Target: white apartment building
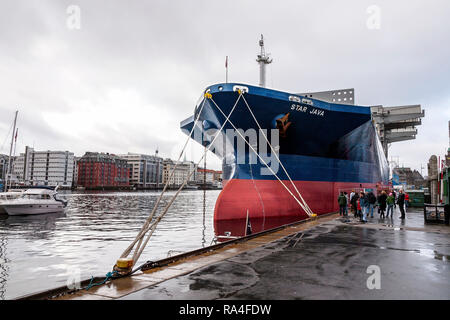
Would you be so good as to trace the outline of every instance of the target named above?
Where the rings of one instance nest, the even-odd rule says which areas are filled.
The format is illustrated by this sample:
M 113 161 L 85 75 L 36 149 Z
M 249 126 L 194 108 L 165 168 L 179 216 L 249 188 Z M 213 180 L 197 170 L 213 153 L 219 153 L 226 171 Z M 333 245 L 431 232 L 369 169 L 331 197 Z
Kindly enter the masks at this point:
M 130 165 L 130 174 L 129 178 L 130 184 L 142 188 L 158 188 L 161 186 L 163 178 L 163 159 L 157 156 L 141 154 L 130 153 L 122 155 L 119 155 L 121 158 L 126 159 L 128 165 Z
M 195 164 L 190 161 L 184 161 L 179 163 L 172 176 L 169 182 L 169 186 L 178 186 L 182 185 L 189 175 L 195 168 Z M 170 174 L 175 166 L 176 162 L 170 159 L 164 159 L 163 180 L 164 184 L 169 180 Z M 196 177 L 198 172 L 194 172 L 189 179 L 189 182 L 195 182 Z
M 7 155 L 0 154 L 0 181 L 4 181 L 4 178 L 5 180 L 7 174 L 7 170 L 9 158 Z
M 24 153 L 19 155 L 14 162 L 13 169 L 14 174 L 17 178 L 19 184 L 28 185 L 41 185 L 67 187 L 72 187 L 74 164 L 74 154 L 67 151 L 35 151 L 34 149 L 27 146 Z

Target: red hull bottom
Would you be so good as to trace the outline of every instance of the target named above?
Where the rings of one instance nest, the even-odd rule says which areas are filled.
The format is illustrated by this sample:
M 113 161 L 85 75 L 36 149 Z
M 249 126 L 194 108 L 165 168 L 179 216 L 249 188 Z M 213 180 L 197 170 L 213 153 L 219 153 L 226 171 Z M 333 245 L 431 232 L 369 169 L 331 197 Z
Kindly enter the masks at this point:
M 301 220 L 308 218 L 308 216 L 293 197 L 281 184 L 278 180 L 252 180 L 232 179 L 226 183 L 216 202 L 214 214 L 214 220 L 218 221 L 240 219 L 246 219 L 247 209 L 250 219 L 282 218 L 289 217 Z M 332 212 L 335 212 L 339 210 L 337 199 L 340 191 L 345 191 L 350 194 L 352 189 L 369 188 L 375 189 L 377 185 L 374 183 L 362 183 L 308 181 L 294 181 L 295 185 L 306 202 L 313 212 L 319 215 Z M 296 196 L 297 193 L 289 181 L 282 181 Z

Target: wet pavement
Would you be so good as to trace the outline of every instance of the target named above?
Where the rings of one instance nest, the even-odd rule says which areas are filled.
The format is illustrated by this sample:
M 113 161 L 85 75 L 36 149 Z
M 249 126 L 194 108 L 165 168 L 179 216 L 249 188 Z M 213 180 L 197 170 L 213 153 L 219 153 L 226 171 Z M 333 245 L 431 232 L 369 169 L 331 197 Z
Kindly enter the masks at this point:
M 423 210 L 410 210 L 405 221 L 400 220 L 397 212 L 393 219 L 386 219 L 370 218 L 368 223 L 362 224 L 353 217 L 349 219 L 339 218 L 327 221 L 308 229 L 300 231 L 261 245 L 255 246 L 227 258 L 190 271 L 165 281 L 154 284 L 148 282 L 139 291 L 119 297 L 121 299 L 153 300 L 182 299 L 254 299 L 258 300 L 273 299 L 443 299 L 450 300 L 450 227 L 443 225 L 424 225 Z M 143 275 L 141 280 L 151 281 Z

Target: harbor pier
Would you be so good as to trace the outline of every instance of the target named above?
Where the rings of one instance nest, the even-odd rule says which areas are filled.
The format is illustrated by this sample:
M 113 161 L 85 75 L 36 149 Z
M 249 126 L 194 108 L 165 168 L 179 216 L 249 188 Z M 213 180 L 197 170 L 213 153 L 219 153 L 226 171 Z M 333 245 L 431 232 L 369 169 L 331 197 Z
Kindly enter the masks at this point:
M 170 300 L 175 299 L 192 300 L 237 299 L 273 300 L 284 299 L 419 299 L 450 300 L 450 228 L 443 224 L 425 224 L 422 210 L 409 208 L 405 220 L 399 219 L 399 212 L 395 213 L 393 218 L 379 219 L 377 213 L 364 224 L 352 216 L 345 218 L 334 213 L 273 229 L 160 261 L 159 267 L 137 272 L 131 276 L 114 280 L 87 290 L 68 290 L 63 288 L 22 297 L 21 299 L 92 300 L 118 299 L 131 300 Z

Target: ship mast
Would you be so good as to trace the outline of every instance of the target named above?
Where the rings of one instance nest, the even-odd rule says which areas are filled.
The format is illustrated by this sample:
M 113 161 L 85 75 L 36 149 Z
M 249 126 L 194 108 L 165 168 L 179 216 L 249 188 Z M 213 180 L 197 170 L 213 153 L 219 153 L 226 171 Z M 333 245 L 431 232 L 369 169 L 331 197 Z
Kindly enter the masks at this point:
M 261 52 L 257 56 L 257 57 L 256 61 L 259 63 L 260 67 L 260 79 L 259 86 L 264 87 L 266 86 L 266 64 L 270 64 L 272 61 L 268 54 L 265 53 L 263 36 L 261 33 L 261 40 L 259 41 L 259 45 L 261 48 Z
M 6 177 L 4 184 L 5 184 L 4 189 L 5 193 L 7 191 L 8 179 L 9 176 L 10 180 L 11 180 L 10 174 L 11 176 L 11 169 L 12 163 L 11 159 L 14 142 L 14 139 L 16 130 L 16 126 L 18 111 L 16 111 L 15 114 L 14 122 L 13 127 L 11 142 L 10 148 L 8 161 L 8 165 Z

